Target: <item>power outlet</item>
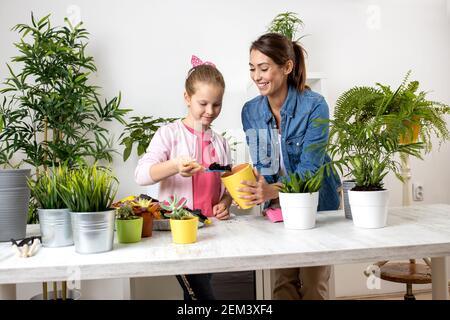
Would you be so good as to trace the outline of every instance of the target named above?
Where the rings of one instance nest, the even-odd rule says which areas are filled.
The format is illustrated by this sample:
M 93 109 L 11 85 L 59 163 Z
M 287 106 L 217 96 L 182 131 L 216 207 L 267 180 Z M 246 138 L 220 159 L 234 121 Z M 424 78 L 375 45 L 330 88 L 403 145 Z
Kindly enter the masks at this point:
M 414 183 L 412 186 L 413 200 L 416 201 L 423 201 L 424 193 L 424 189 L 422 184 L 420 183 Z

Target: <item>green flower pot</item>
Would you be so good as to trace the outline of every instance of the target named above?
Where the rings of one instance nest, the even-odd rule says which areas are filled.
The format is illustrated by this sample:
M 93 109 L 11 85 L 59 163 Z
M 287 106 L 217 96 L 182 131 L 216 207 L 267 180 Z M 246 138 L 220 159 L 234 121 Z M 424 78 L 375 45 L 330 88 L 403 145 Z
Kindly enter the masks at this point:
M 117 219 L 116 221 L 117 227 L 116 225 L 117 230 L 118 242 L 121 243 L 131 243 L 140 242 L 141 238 L 143 219 L 142 217 L 137 217 L 139 218 L 127 220 Z

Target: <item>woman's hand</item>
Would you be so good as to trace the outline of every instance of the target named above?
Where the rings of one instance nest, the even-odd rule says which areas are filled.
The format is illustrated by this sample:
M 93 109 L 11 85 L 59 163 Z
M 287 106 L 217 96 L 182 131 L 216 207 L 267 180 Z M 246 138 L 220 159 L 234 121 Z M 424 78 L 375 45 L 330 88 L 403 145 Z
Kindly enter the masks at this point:
M 263 203 L 266 201 L 278 198 L 279 196 L 279 188 L 281 187 L 281 183 L 268 184 L 263 176 L 258 173 L 255 168 L 254 171 L 256 178 L 256 182 L 244 180 L 240 183 L 247 186 L 243 188 L 238 188 L 237 191 L 242 192 L 250 193 L 250 195 L 241 195 L 240 198 L 248 200 L 246 204 L 249 205 L 255 205 Z

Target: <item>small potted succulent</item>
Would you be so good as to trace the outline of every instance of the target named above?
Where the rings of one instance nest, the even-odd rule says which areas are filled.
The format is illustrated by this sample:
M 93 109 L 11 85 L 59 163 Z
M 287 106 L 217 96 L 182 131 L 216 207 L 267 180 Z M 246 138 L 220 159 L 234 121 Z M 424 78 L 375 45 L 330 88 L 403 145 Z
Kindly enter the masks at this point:
M 322 181 L 322 171 L 319 171 L 314 175 L 307 171 L 302 177 L 298 172 L 291 173 L 286 177 L 282 177 L 282 186 L 279 191 L 279 199 L 285 228 L 292 229 L 310 229 L 315 227 L 316 216 L 319 196 L 319 191 Z
M 32 193 L 38 204 L 38 212 L 43 246 L 48 247 L 59 247 L 73 245 L 72 228 L 71 224 L 70 211 L 61 196 L 61 186 L 66 184 L 68 170 L 66 166 L 59 167 L 50 169 L 42 172 L 37 175 L 36 180 L 28 179 L 28 184 Z
M 118 243 L 134 243 L 140 241 L 143 228 L 143 217 L 135 215 L 131 206 L 129 205 L 125 205 L 117 209 L 116 214 L 116 227 L 118 239 Z
M 170 219 L 170 224 L 173 242 L 180 244 L 187 244 L 196 242 L 197 238 L 198 221 L 198 217 L 194 216 L 190 211 L 184 208 L 187 201 L 187 199 L 183 198 L 179 198 L 175 195 L 170 197 L 169 201 L 164 201 L 160 203 L 161 208 L 169 212 L 163 214 Z
M 155 199 L 145 194 L 141 194 L 138 196 L 133 195 L 124 198 L 112 204 L 114 208 L 120 208 L 124 206 L 130 206 L 132 210 L 134 215 L 143 217 L 142 233 L 142 237 L 152 237 L 152 230 L 159 230 L 154 228 L 154 219 L 159 220 L 163 217 L 161 211 L 158 200 Z M 168 226 L 166 230 L 170 230 Z

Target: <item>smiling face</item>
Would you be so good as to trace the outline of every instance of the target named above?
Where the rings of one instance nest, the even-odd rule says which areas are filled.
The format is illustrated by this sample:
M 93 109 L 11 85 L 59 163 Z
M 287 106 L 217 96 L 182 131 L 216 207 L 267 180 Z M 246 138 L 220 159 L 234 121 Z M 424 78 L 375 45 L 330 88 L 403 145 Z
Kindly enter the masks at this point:
M 184 94 L 185 101 L 188 106 L 189 110 L 188 116 L 186 118 L 187 124 L 193 128 L 197 129 L 199 125 L 197 124 L 201 124 L 202 130 L 206 130 L 216 118 L 217 118 L 221 111 L 224 91 L 221 87 L 215 84 L 203 82 L 197 82 L 195 85 L 195 94 L 189 95 L 186 91 Z
M 250 68 L 250 74 L 252 79 L 255 83 L 262 96 L 275 96 L 280 92 L 287 89 L 287 79 L 289 74 L 292 70 L 293 64 L 290 59 L 283 67 L 278 65 L 269 57 L 260 52 L 259 50 L 253 49 L 250 53 L 250 60 L 249 64 Z

